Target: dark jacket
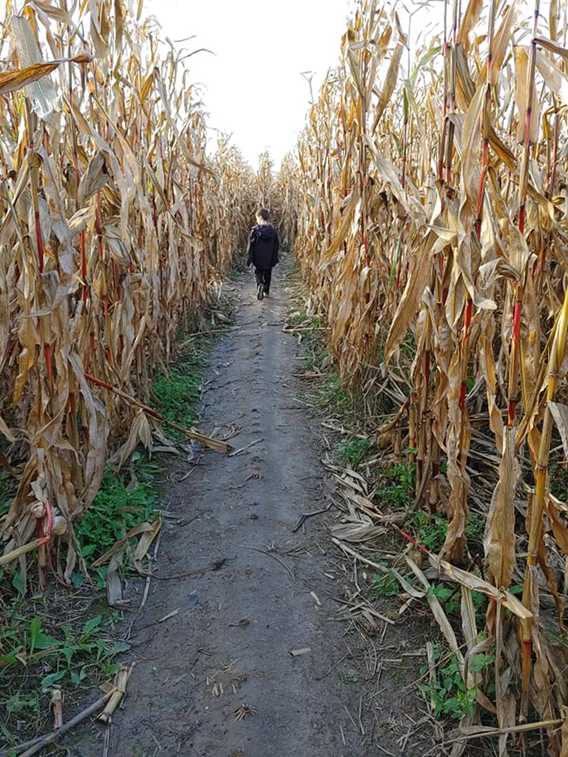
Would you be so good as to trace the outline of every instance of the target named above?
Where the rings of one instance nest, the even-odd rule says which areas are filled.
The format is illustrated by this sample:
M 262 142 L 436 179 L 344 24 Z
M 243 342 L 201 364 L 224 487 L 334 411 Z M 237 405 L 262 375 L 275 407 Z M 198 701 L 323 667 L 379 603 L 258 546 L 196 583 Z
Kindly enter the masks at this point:
M 279 247 L 279 239 L 275 228 L 270 223 L 253 226 L 249 238 L 247 265 L 253 264 L 257 268 L 267 270 L 275 266 L 279 261 L 278 255 Z

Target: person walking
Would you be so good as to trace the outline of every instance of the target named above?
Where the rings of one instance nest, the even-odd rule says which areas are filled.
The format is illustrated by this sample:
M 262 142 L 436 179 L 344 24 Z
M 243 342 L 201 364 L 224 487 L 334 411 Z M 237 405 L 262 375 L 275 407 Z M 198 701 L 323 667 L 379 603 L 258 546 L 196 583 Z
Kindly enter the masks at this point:
M 272 269 L 279 261 L 279 240 L 277 231 L 270 222 L 270 215 L 268 209 L 260 208 L 256 215 L 257 224 L 252 228 L 249 238 L 247 266 L 254 265 L 257 287 L 257 296 L 260 300 L 269 295 L 272 273 Z

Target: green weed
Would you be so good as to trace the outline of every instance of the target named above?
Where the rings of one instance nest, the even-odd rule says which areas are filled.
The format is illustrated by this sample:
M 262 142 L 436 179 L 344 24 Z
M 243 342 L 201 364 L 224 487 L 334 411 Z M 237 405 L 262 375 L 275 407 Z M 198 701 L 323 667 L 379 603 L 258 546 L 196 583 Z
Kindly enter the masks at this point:
M 295 310 L 288 314 L 287 319 L 287 325 L 291 328 L 304 326 L 309 322 L 309 318 L 305 311 L 301 310 Z
M 373 577 L 370 589 L 370 594 L 372 598 L 377 599 L 387 597 L 399 596 L 400 590 L 400 585 L 396 577 L 390 572 L 382 574 L 378 574 Z
M 337 455 L 340 462 L 345 465 L 348 465 L 352 468 L 357 468 L 364 460 L 368 455 L 373 446 L 372 441 L 367 438 L 354 437 L 339 444 L 337 450 Z
M 7 741 L 11 741 L 10 724 L 16 721 L 31 721 L 45 711 L 47 698 L 51 689 L 61 686 L 67 689 L 80 686 L 100 684 L 113 676 L 120 667 L 115 660 L 116 656 L 130 648 L 127 642 L 109 640 L 109 624 L 115 621 L 114 613 L 99 614 L 84 621 L 80 626 L 74 627 L 67 623 L 59 624 L 50 617 L 47 621 L 38 613 L 31 617 L 20 614 L 17 604 L 13 602 L 5 623 L 0 628 L 0 669 L 3 679 L 0 688 L 7 696 L 0 698 L 3 726 L 2 732 Z
M 432 593 L 440 602 L 448 615 L 459 616 L 461 605 L 461 592 L 459 587 L 442 583 L 432 584 L 431 589 Z M 476 613 L 479 624 L 482 625 L 483 618 L 487 605 L 487 597 L 483 594 L 479 592 L 472 592 L 472 600 Z
M 331 364 L 332 360 L 329 353 L 323 344 L 319 339 L 314 339 L 309 342 L 304 357 L 304 366 L 307 371 L 321 371 Z
M 16 718 L 38 716 L 40 708 L 40 699 L 37 692 L 33 692 L 29 694 L 25 694 L 21 692 L 16 692 L 5 699 L 3 703 L 8 717 L 13 716 Z
M 456 587 L 451 587 L 444 584 L 434 584 L 431 588 L 432 593 L 439 601 L 448 615 L 457 615 L 460 610 L 460 590 Z
M 415 485 L 415 468 L 412 464 L 399 463 L 391 466 L 385 469 L 382 474 L 383 478 L 383 483 L 376 489 L 376 496 L 379 501 L 388 505 L 394 509 L 405 509 L 411 504 Z
M 347 415 L 352 408 L 352 401 L 349 395 L 343 387 L 339 376 L 335 373 L 330 373 L 326 378 L 319 391 L 318 399 L 320 406 L 340 415 Z
M 153 383 L 152 392 L 159 410 L 165 418 L 182 426 L 189 427 L 195 423 L 196 417 L 196 407 L 200 396 L 202 375 L 204 364 L 204 352 L 193 349 L 183 355 L 177 363 L 167 372 L 158 375 Z M 181 433 L 171 429 L 169 433 L 175 438 L 180 439 Z
M 109 470 L 105 474 L 101 487 L 92 504 L 77 524 L 76 531 L 82 554 L 88 564 L 93 562 L 111 547 L 119 539 L 123 538 L 130 529 L 147 520 L 152 519 L 155 502 L 155 491 L 150 482 L 141 482 L 129 487 L 121 477 Z
M 459 720 L 466 715 L 472 714 L 475 706 L 477 691 L 475 687 L 470 688 L 466 687 L 461 675 L 458 660 L 452 655 L 446 664 L 437 668 L 434 681 L 420 686 L 423 694 L 433 705 L 435 717 Z M 482 672 L 494 662 L 494 656 L 483 654 L 471 656 L 469 669 L 473 672 Z M 441 656 L 441 647 L 435 646 L 435 660 L 439 660 Z M 429 670 L 425 665 L 421 672 L 426 674 Z
M 430 515 L 423 511 L 417 511 L 412 517 L 412 524 L 415 529 L 418 541 L 431 551 L 438 552 L 442 547 L 446 539 L 448 528 L 448 522 L 446 517 L 440 514 L 436 514 Z M 485 522 L 483 518 L 476 513 L 470 513 L 466 526 L 465 531 L 466 536 L 469 542 L 478 543 L 482 542 L 485 527 Z
M 422 511 L 418 511 L 413 514 L 411 522 L 415 530 L 419 542 L 429 550 L 435 552 L 439 552 L 445 541 L 448 529 L 448 520 L 439 514 L 430 515 Z

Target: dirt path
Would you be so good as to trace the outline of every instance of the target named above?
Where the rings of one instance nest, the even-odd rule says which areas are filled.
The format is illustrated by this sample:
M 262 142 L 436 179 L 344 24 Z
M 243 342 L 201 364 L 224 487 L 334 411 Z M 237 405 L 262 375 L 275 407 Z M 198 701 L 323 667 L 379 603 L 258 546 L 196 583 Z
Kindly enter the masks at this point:
M 298 398 L 296 339 L 282 332 L 287 310 L 286 290 L 277 275 L 271 299 L 256 302 L 252 276 L 242 275 L 237 285 L 239 301 L 234 329 L 220 340 L 210 359 L 201 423 L 202 428 L 222 434 L 235 423 L 240 433 L 231 441 L 237 449 L 253 444 L 241 454 L 225 459 L 208 452 L 185 480 L 172 485 L 164 505 L 175 519 L 167 518 L 159 552 L 157 578 L 153 579 L 146 609 L 133 628 L 137 664 L 129 685 L 128 703 L 113 725 L 111 755 L 182 755 L 200 757 L 235 757 L 363 755 L 358 717 L 359 695 L 355 687 L 339 683 L 334 664 L 349 651 L 342 638 L 346 626 L 336 621 L 337 566 L 326 556 L 319 518 L 311 518 L 304 529 L 292 533 L 301 513 L 326 506 L 326 486 L 321 465 L 317 422 Z M 173 473 L 178 481 L 188 469 L 187 462 Z M 290 651 L 307 648 L 311 651 L 291 657 Z M 169 620 L 157 621 L 175 612 Z

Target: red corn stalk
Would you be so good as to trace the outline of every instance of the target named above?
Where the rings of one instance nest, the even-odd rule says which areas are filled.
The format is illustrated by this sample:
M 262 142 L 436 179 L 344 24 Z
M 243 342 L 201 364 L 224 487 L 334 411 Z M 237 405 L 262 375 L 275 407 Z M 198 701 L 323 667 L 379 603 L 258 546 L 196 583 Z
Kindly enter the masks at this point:
M 40 274 L 44 273 L 45 265 L 45 249 L 41 224 L 39 205 L 39 155 L 32 153 L 30 159 L 30 178 L 32 202 L 34 221 L 34 230 L 37 250 L 38 268 Z
M 44 348 L 44 355 L 48 380 L 49 384 L 52 385 L 53 383 L 53 373 L 52 352 L 52 348 L 50 344 L 45 344 L 43 350 Z
M 37 249 L 38 259 L 38 270 L 41 275 L 44 271 L 45 251 L 41 226 L 39 209 L 34 209 L 34 214 L 35 232 Z
M 473 312 L 473 304 L 471 298 L 468 297 L 465 307 L 462 340 L 462 359 L 464 367 L 464 374 L 467 369 L 467 364 L 469 348 L 469 335 Z M 465 402 L 467 391 L 467 384 L 464 376 L 460 386 L 459 406 L 462 411 L 465 407 Z
M 80 264 L 81 278 L 83 283 L 82 286 L 81 295 L 83 303 L 86 303 L 88 299 L 87 272 L 86 243 L 86 236 L 84 230 L 80 232 L 79 242 L 80 250 Z

